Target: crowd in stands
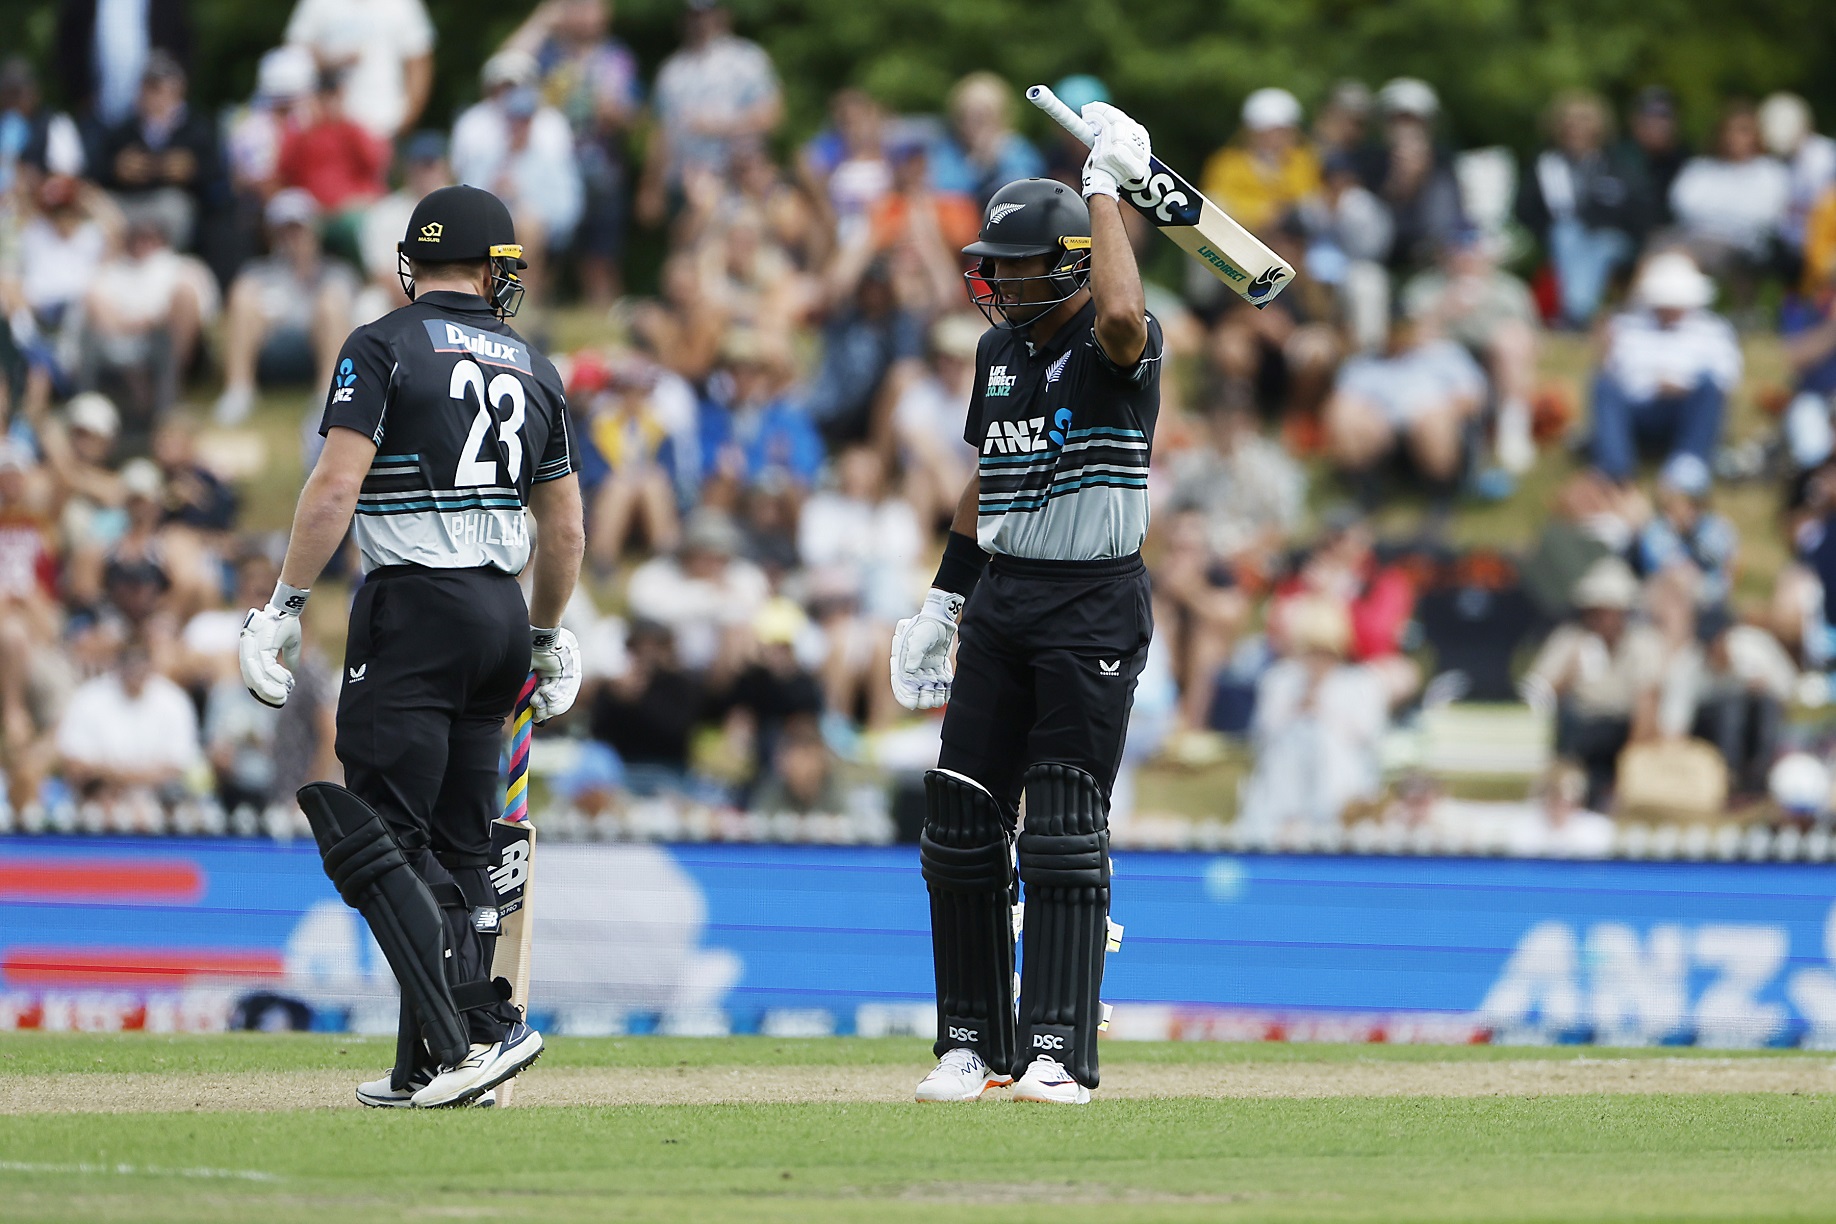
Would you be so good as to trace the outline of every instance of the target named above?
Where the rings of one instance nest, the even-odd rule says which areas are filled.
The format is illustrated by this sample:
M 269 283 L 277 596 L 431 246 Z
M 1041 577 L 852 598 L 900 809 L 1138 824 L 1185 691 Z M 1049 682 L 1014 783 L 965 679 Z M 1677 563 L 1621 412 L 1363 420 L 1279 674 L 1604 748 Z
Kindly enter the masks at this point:
M 347 331 L 404 303 L 395 247 L 417 198 L 451 181 L 487 187 L 509 203 L 530 262 L 523 329 L 545 344 L 560 317 L 590 318 L 593 341 L 556 354 L 578 427 L 589 520 L 589 574 L 573 610 L 590 675 L 578 712 L 549 732 L 574 741 L 558 791 L 577 806 L 657 796 L 806 814 L 874 804 L 860 778 L 928 765 L 937 726 L 897 710 L 885 677 L 891 626 L 920 602 L 976 450 L 960 436 L 982 322 L 968 307 L 961 254 L 998 187 L 1030 174 L 1077 182 L 1083 147 L 1059 131 L 1029 141 L 1013 84 L 987 71 L 963 76 L 930 114 L 897 114 L 859 88 L 838 91 L 818 132 L 789 132 L 774 63 L 716 0 L 687 3 L 678 47 L 660 65 L 641 64 L 612 28 L 607 0 L 543 0 L 485 62 L 471 100 L 443 125 L 428 106 L 438 39 L 422 0 L 295 0 L 282 43 L 261 57 L 253 96 L 220 114 L 192 105 L 188 4 L 63 0 L 53 59 L 0 63 L 0 756 L 12 808 L 98 800 L 121 827 L 155 827 L 160 804 L 212 794 L 225 810 L 263 808 L 330 771 L 336 660 L 310 650 L 291 704 L 270 712 L 241 689 L 234 655 L 241 610 L 267 597 L 281 539 L 247 524 L 241 507 L 267 444 L 315 450 L 319 395 Z M 1444 797 L 1426 777 L 1385 789 L 1395 728 L 1453 702 L 1524 702 L 1549 720 L 1558 764 L 1536 784 L 1524 846 L 1599 846 L 1600 821 L 1638 806 L 1619 774 L 1636 753 L 1711 755 L 1733 808 L 1764 796 L 1779 757 L 1816 744 L 1787 720 L 1836 659 L 1836 233 L 1836 146 L 1795 94 L 1728 102 L 1704 147 L 1689 144 L 1673 94 L 1653 84 L 1620 109 L 1586 91 L 1553 98 L 1534 154 L 1458 147 L 1459 122 L 1425 80 L 1341 81 L 1311 110 L 1282 87 L 1256 89 L 1198 178 L 1204 191 L 1302 271 L 1261 311 L 1132 227 L 1172 358 L 1156 442 L 1151 538 L 1158 636 L 1137 700 L 1129 759 L 1209 760 L 1223 736 L 1249 744 L 1247 776 L 1216 808 L 1271 834 L 1356 820 L 1432 822 Z M 1742 580 L 1743 540 L 1715 503 L 1729 480 L 1780 485 L 1786 569 Z M 1792 385 L 1777 397 L 1777 437 L 1759 448 L 1729 445 L 1748 347 L 1781 332 Z M 1538 529 L 1523 555 L 1454 545 L 1457 506 L 1507 500 Z M 1552 343 L 1590 362 L 1578 404 L 1544 362 Z M 1082 75 L 1055 86 L 1072 107 L 1110 95 Z M 1562 473 L 1549 505 L 1519 487 L 1549 469 Z M 47 71 L 69 108 L 44 104 Z

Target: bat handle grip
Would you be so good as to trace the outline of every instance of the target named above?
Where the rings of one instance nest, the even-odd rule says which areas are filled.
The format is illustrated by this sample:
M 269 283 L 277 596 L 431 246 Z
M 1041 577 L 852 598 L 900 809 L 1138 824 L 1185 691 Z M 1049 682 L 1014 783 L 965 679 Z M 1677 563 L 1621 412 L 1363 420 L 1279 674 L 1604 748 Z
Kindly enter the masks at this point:
M 1080 115 L 1066 104 L 1047 86 L 1036 85 L 1029 88 L 1026 93 L 1027 100 L 1037 107 L 1085 145 L 1092 145 L 1095 133 Z

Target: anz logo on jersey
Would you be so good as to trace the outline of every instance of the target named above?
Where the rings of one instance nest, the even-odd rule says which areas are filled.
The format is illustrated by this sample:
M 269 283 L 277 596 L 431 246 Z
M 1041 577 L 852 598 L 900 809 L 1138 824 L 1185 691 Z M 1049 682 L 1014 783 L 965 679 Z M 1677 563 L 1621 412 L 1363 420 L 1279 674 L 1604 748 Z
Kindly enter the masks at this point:
M 1005 455 L 1046 452 L 1063 445 L 1065 441 L 1064 431 L 1068 428 L 1072 418 L 1070 408 L 1060 408 L 1054 415 L 1051 429 L 1046 429 L 1046 417 L 990 422 L 981 455 Z

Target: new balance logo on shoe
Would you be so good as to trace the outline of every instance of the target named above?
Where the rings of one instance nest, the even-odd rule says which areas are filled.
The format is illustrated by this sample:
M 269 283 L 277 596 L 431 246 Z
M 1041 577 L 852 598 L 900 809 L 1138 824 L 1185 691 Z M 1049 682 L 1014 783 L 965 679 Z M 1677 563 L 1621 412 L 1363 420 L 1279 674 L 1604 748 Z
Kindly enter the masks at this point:
M 363 681 L 366 677 L 367 671 L 367 663 L 353 668 L 347 668 L 347 675 L 349 683 L 355 683 Z
M 1103 661 L 1099 660 L 1098 663 L 1100 673 L 1107 676 L 1114 676 L 1119 675 L 1120 660 L 1110 661 Z

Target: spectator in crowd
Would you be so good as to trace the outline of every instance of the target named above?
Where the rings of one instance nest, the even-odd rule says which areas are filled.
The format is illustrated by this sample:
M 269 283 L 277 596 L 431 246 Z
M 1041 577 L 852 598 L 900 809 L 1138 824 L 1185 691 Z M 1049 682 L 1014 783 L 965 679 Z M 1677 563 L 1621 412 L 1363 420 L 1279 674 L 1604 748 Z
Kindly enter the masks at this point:
M 974 72 L 960 79 L 952 88 L 947 103 L 950 131 L 935 147 L 929 160 L 933 184 L 938 190 L 959 193 L 973 198 L 979 210 L 999 188 L 1016 179 L 1040 176 L 1045 168 L 1040 154 L 1013 127 L 1014 90 L 1004 79 L 991 72 Z
M 1707 463 L 1719 438 L 1727 397 L 1741 377 L 1743 358 L 1736 336 L 1726 320 L 1708 310 L 1714 288 L 1686 252 L 1668 249 L 1648 258 L 1635 283 L 1633 308 L 1614 317 L 1608 328 L 1604 356 L 1593 386 L 1594 403 L 1592 453 L 1594 465 L 1613 481 L 1630 481 L 1641 450 L 1652 450 L 1664 457 L 1687 453 Z
M 833 756 L 818 730 L 808 724 L 799 724 L 787 730 L 777 743 L 770 773 L 753 797 L 754 810 L 767 813 L 816 814 L 840 814 L 847 810 L 848 805 L 836 774 Z
M 283 137 L 277 167 L 277 183 L 284 188 L 301 188 L 310 193 L 321 209 L 323 237 L 332 248 L 353 256 L 357 254 L 356 234 L 364 209 L 384 194 L 391 153 L 389 143 L 343 113 L 343 93 L 335 73 L 323 74 L 303 120 Z
M 682 665 L 691 672 L 715 677 L 716 682 L 732 675 L 750 645 L 751 627 L 769 592 L 764 572 L 738 555 L 744 539 L 726 512 L 703 506 L 689 515 L 677 553 L 654 556 L 634 570 L 626 593 L 633 616 L 666 625 L 673 635 Z
M 916 139 L 892 143 L 887 154 L 893 172 L 889 188 L 869 209 L 863 238 L 873 257 L 885 257 L 891 260 L 897 277 L 903 270 L 920 281 L 915 291 L 906 293 L 907 301 L 923 301 L 929 313 L 938 314 L 960 304 L 963 291 L 960 249 L 974 241 L 981 224 L 981 210 L 968 195 L 938 190 L 931 186 L 927 144 Z
M 1286 604 L 1273 631 L 1279 639 L 1281 657 L 1259 679 L 1252 739 L 1257 751 L 1255 767 L 1244 788 L 1239 827 L 1266 835 L 1334 827 L 1352 802 L 1375 798 L 1380 786 L 1379 743 L 1388 725 L 1389 705 L 1382 680 L 1369 669 L 1346 661 L 1352 630 L 1343 605 L 1325 596 L 1307 596 Z
M 1557 97 L 1548 120 L 1551 145 L 1538 154 L 1521 180 L 1516 215 L 1538 239 L 1554 272 L 1560 294 L 1562 322 L 1573 329 L 1589 326 L 1615 273 L 1629 262 L 1652 220 L 1650 192 L 1643 171 L 1627 150 L 1611 147 L 1611 116 L 1603 99 L 1589 91 L 1570 91 Z
M 1318 541 L 1299 561 L 1295 573 L 1278 585 L 1268 616 L 1279 624 L 1286 602 L 1322 596 L 1343 606 L 1351 626 L 1347 657 L 1371 670 L 1381 683 L 1392 709 L 1412 698 L 1422 685 L 1420 666 L 1403 652 L 1416 606 L 1416 581 L 1402 564 L 1382 561 L 1376 553 L 1376 537 L 1371 522 L 1354 508 L 1345 505 L 1326 512 Z
M 133 109 L 149 62 L 154 54 L 164 54 L 181 66 L 189 62 L 192 39 L 187 0 L 147 0 L 130 15 L 107 0 L 61 0 L 55 36 L 57 77 L 79 114 L 99 132 L 126 120 Z
M 1637 573 L 1644 578 L 1676 568 L 1685 568 L 1697 604 L 1704 607 L 1723 606 L 1731 596 L 1740 536 L 1732 522 L 1710 508 L 1712 481 L 1707 465 L 1694 454 L 1679 453 L 1665 462 L 1656 484 L 1655 512 L 1637 536 L 1631 559 Z
M 297 188 L 278 192 L 267 204 L 265 214 L 271 254 L 246 265 L 231 286 L 225 313 L 223 348 L 225 387 L 214 409 L 218 424 L 238 424 L 249 416 L 259 382 L 308 382 L 329 387 L 337 352 L 348 332 L 357 280 L 346 266 L 323 255 L 315 227 L 319 219 L 319 208 L 309 193 Z
M 1379 467 L 1399 451 L 1422 477 L 1445 496 L 1462 475 L 1467 429 L 1483 403 L 1487 390 L 1484 372 L 1459 343 L 1437 336 L 1420 320 L 1401 313 L 1392 321 L 1385 351 L 1378 354 L 1354 356 L 1343 363 L 1323 413 L 1329 454 L 1342 472 L 1358 480 L 1366 498 L 1372 496 Z
M 1718 276 L 1732 276 L 1749 283 L 1769 265 L 1774 240 L 1786 221 L 1791 189 L 1790 174 L 1782 163 L 1763 152 L 1756 110 L 1749 103 L 1735 102 L 1726 106 L 1717 128 L 1714 155 L 1690 158 L 1669 188 L 1673 214 L 1698 264 Z
M 890 437 L 891 411 L 907 384 L 915 377 L 923 354 L 923 324 L 898 302 L 886 260 L 872 260 L 860 269 L 857 280 L 844 276 L 832 287 L 829 307 L 820 326 L 821 352 L 803 396 L 806 409 L 831 449 L 868 439 L 884 445 Z
M 398 246 L 407 230 L 414 207 L 429 193 L 454 182 L 446 157 L 447 141 L 441 132 L 424 130 L 413 134 L 404 143 L 400 158 L 401 186 L 366 208 L 358 234 L 358 247 L 366 280 L 354 309 L 353 323 L 372 320 L 408 302 L 401 283 Z
M 895 715 L 890 687 L 881 682 L 883 644 L 925 579 L 919 568 L 924 542 L 923 529 L 910 503 L 891 493 L 881 453 L 870 447 L 856 444 L 839 452 L 833 463 L 834 486 L 817 491 L 804 505 L 799 522 L 798 545 L 812 593 L 825 610 L 821 620 L 830 648 L 823 678 L 830 708 L 845 711 L 866 708 L 870 726 L 882 726 Z
M 1820 466 L 1836 449 L 1836 426 L 1831 419 L 1836 410 L 1836 261 L 1831 261 L 1811 285 L 1811 292 L 1785 306 L 1779 323 L 1793 380 L 1793 395 L 1783 417 L 1782 432 L 1793 467 L 1802 472 Z M 1816 261 L 1807 259 L 1806 276 L 1810 276 Z M 1836 206 L 1836 188 L 1831 188 L 1830 201 Z
M 710 380 L 701 415 L 701 448 L 709 463 L 710 477 L 746 490 L 766 486 L 806 493 L 814 484 L 826 458 L 821 439 L 791 394 L 793 373 L 788 352 L 773 340 L 751 330 L 735 329 L 724 340 L 721 360 Z
M 30 61 L 23 56 L 11 55 L 0 60 L 0 196 L 12 192 L 21 163 L 43 169 L 47 159 L 54 117 L 42 109 L 37 76 Z
M 1239 139 L 1213 153 L 1204 165 L 1200 190 L 1253 233 L 1265 230 L 1320 190 L 1320 163 L 1301 135 L 1302 108 L 1296 97 L 1285 89 L 1270 87 L 1253 91 L 1243 103 Z
M 1671 207 L 1671 190 L 1675 180 L 1692 154 L 1692 149 L 1681 133 L 1674 93 L 1662 86 L 1650 86 L 1640 91 L 1633 101 L 1628 123 L 1629 139 L 1621 145 L 1622 154 L 1629 164 L 1637 167 L 1645 181 L 1651 204 L 1653 225 L 1659 227 L 1669 225 L 1674 219 Z
M 631 315 L 631 331 L 638 345 L 681 377 L 696 383 L 706 378 L 719 354 L 726 322 L 723 306 L 708 292 L 695 251 L 678 249 L 665 259 L 660 276 L 660 297 L 636 303 Z
M 126 528 L 125 491 L 113 464 L 121 418 L 113 402 L 98 392 L 76 394 L 64 407 L 62 419 L 50 418 L 37 422 L 36 433 L 57 511 L 57 534 L 62 547 L 61 592 L 66 603 L 76 607 L 94 606 L 100 600 L 104 557 Z
M 745 784 L 753 785 L 771 769 L 783 739 L 816 724 L 824 709 L 823 686 L 805 666 L 799 652 L 808 653 L 808 643 L 821 640 L 801 607 L 789 598 L 778 596 L 766 601 L 752 627 L 755 645 L 753 656 L 735 677 L 719 703 L 724 706 L 729 742 L 737 745 L 739 757 L 747 762 Z
M 1640 593 L 1637 579 L 1622 560 L 1610 556 L 1595 563 L 1577 583 L 1571 596 L 1576 619 L 1559 627 L 1544 644 L 1522 682 L 1524 699 L 1535 709 L 1555 715 L 1555 752 L 1584 769 L 1588 780 L 1588 806 L 1602 809 L 1612 789 L 1619 755 L 1629 742 L 1657 738 L 1660 691 L 1666 679 L 1667 651 L 1663 638 L 1650 624 L 1631 620 Z
M 708 697 L 701 682 L 675 660 L 674 636 L 666 625 L 639 619 L 630 624 L 626 642 L 627 664 L 623 672 L 600 684 L 591 695 L 589 722 L 592 738 L 613 748 L 625 765 L 627 786 L 634 795 L 643 796 L 684 789 L 690 767 L 691 735 L 703 716 Z
M 1595 859 L 1610 856 L 1616 830 L 1610 818 L 1585 806 L 1589 783 L 1585 772 L 1568 762 L 1556 762 L 1538 779 L 1531 792 L 1529 809 L 1508 827 L 1506 846 L 1511 855 L 1526 857 L 1577 858 Z
M 680 377 L 635 355 L 625 354 L 602 366 L 575 359 L 569 392 L 586 411 L 582 471 L 589 498 L 589 557 L 600 572 L 611 572 L 634 537 L 654 552 L 666 553 L 675 547 L 679 537 L 677 486 L 697 475 L 696 407 L 693 392 Z
M 630 192 L 625 143 L 642 98 L 637 62 L 629 47 L 609 33 L 612 9 L 608 0 L 544 0 L 505 43 L 505 48 L 528 52 L 537 63 L 539 88 L 545 100 L 565 117 L 573 131 L 575 155 L 585 197 L 572 251 L 583 297 L 592 305 L 606 306 L 623 291 L 622 271 Z
M 1799 671 L 1789 655 L 1771 634 L 1756 625 L 1735 623 L 1722 606 L 1702 610 L 1695 625 L 1700 649 L 1691 660 L 1695 665 L 1692 733 L 1716 746 L 1727 765 L 1733 795 L 1754 798 L 1766 794 L 1768 773 L 1779 752 L 1787 707 L 1794 697 Z
M 1371 90 L 1361 80 L 1343 79 L 1333 85 L 1325 102 L 1316 113 L 1312 133 L 1313 144 L 1322 160 L 1338 155 L 1355 156 L 1363 150 L 1367 140 L 1369 119 L 1374 100 Z
M 222 170 L 213 120 L 188 106 L 186 75 L 177 60 L 161 51 L 147 57 L 145 71 L 132 113 L 105 131 L 99 144 L 98 181 L 115 193 L 123 211 L 132 219 L 151 219 L 162 227 L 175 247 L 189 247 L 202 213 L 217 190 Z
M 1392 269 L 1406 270 L 1430 263 L 1449 238 L 1465 223 L 1457 184 L 1435 143 L 1434 128 L 1440 109 L 1438 98 L 1431 86 L 1415 78 L 1396 78 L 1385 85 L 1376 98 L 1384 121 L 1382 149 L 1366 164 L 1365 183 L 1390 209 L 1395 227 L 1390 258 Z
M 0 733 L 8 746 L 35 743 L 39 735 L 32 711 L 31 693 L 34 670 L 58 635 L 59 617 L 54 526 L 51 515 L 53 489 L 33 470 L 28 452 L 16 441 L 0 438 Z M 26 764 L 9 753 L 9 773 L 18 774 Z
M 1836 141 L 1814 130 L 1811 108 L 1800 95 L 1780 91 L 1765 98 L 1756 114 L 1764 149 L 1785 165 L 1788 177 L 1787 204 L 1778 233 L 1792 262 L 1803 261 L 1810 215 L 1821 198 L 1836 185 Z
M 1281 445 L 1259 434 L 1254 417 L 1239 399 L 1217 395 L 1206 413 L 1208 430 L 1200 444 L 1174 457 L 1170 470 L 1171 488 L 1167 507 L 1175 513 L 1194 511 L 1201 527 L 1204 555 L 1259 585 L 1276 574 L 1282 550 L 1301 524 L 1308 481 L 1305 471 Z
M 1188 731 L 1206 727 L 1220 672 L 1247 626 L 1253 609 L 1247 587 L 1256 574 L 1239 575 L 1227 562 L 1215 558 L 1208 547 L 1206 520 L 1197 510 L 1176 511 L 1162 533 L 1164 547 L 1154 571 L 1156 602 L 1157 647 L 1168 659 L 1179 686 L 1178 726 Z
M 1512 474 L 1526 472 L 1535 460 L 1530 401 L 1535 383 L 1539 332 L 1536 308 L 1528 286 L 1498 266 L 1493 241 L 1474 229 L 1462 229 L 1444 249 L 1438 266 L 1418 274 L 1404 289 L 1400 308 L 1431 332 L 1458 342 L 1483 362 L 1495 401 L 1495 449 L 1499 464 Z
M 83 302 L 84 331 L 79 382 L 86 387 L 109 386 L 117 390 L 117 402 L 126 408 L 130 449 L 143 447 L 154 423 L 176 401 L 179 385 L 196 352 L 201 328 L 215 320 L 219 305 L 216 282 L 202 262 L 173 252 L 159 223 L 144 215 L 128 224 L 124 246 L 98 268 Z
M 1299 219 L 1309 241 L 1305 265 L 1308 276 L 1333 290 L 1355 352 L 1369 352 L 1382 344 L 1387 333 L 1392 285 L 1387 265 L 1395 229 L 1388 207 L 1361 183 L 1354 154 L 1337 149 L 1325 157 L 1320 191 L 1299 204 Z
M 684 18 L 684 44 L 663 63 L 655 81 L 652 102 L 661 129 L 652 136 L 638 203 L 638 217 L 652 225 L 664 220 L 672 193 L 679 193 L 686 176 L 698 171 L 719 175 L 726 170 L 740 146 L 770 133 L 782 118 L 783 104 L 776 73 L 768 55 L 757 45 L 732 33 L 730 12 L 717 0 L 692 0 Z
M 435 33 L 422 0 L 297 0 L 286 28 L 285 42 L 309 49 L 321 72 L 338 72 L 343 98 L 343 113 L 385 142 L 412 128 L 426 106 L 432 83 L 432 51 Z
M 285 45 L 267 51 L 259 62 L 255 95 L 230 121 L 227 130 L 225 155 L 232 188 L 238 197 L 261 203 L 277 188 L 281 153 L 287 138 L 310 122 L 312 97 L 320 78 L 311 53 L 299 46 Z
M 837 91 L 829 102 L 830 125 L 806 144 L 801 152 L 798 168 L 810 197 L 825 204 L 839 243 L 856 241 L 867 224 L 867 214 L 892 185 L 892 171 L 886 155 L 886 114 L 878 102 L 864 90 L 848 88 Z
M 975 465 L 978 448 L 963 440 L 961 424 L 973 389 L 975 353 L 984 327 L 981 320 L 966 314 L 949 314 L 935 321 L 928 334 L 926 363 L 903 387 L 892 411 L 899 462 L 905 474 L 904 495 L 913 505 L 921 523 L 934 527 L 949 520 Z
M 73 177 L 53 175 L 42 179 L 35 194 L 36 208 L 19 229 L 18 282 L 33 332 L 50 336 L 65 325 L 71 308 L 80 304 L 110 250 L 121 241 L 126 223 L 108 195 Z
M 196 711 L 192 701 L 178 685 L 155 670 L 146 643 L 131 640 L 121 649 L 118 663 L 107 672 L 83 683 L 72 693 L 55 740 L 66 778 L 85 797 L 112 799 L 137 791 L 175 793 L 202 761 Z

